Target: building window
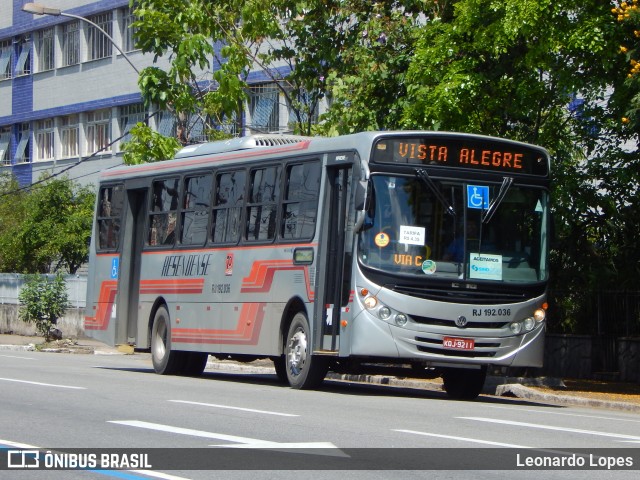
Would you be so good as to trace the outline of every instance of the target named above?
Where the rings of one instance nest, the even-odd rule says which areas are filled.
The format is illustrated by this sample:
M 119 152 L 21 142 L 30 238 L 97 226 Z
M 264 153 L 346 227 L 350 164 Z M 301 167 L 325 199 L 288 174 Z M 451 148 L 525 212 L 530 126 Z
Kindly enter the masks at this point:
M 54 58 L 55 60 L 54 53 L 55 50 L 54 45 L 54 28 L 47 28 L 49 29 L 42 30 L 37 33 L 37 45 L 36 49 L 37 53 L 37 71 L 39 72 L 51 70 L 55 67 Z
M 125 135 L 121 141 L 124 142 L 128 141 L 130 137 L 129 131 L 139 122 L 147 124 L 146 114 L 146 110 L 143 104 L 133 104 L 120 107 L 119 125 L 121 135 Z
M 13 48 L 11 40 L 0 41 L 0 79 L 8 79 L 12 78 L 12 68 Z
M 80 28 L 78 20 L 73 22 L 63 25 L 63 40 L 62 44 L 63 58 L 63 66 L 75 65 L 80 63 Z
M 60 134 L 62 151 L 62 158 L 79 157 L 79 123 L 77 115 L 71 115 L 61 118 Z
M 273 132 L 279 131 L 280 127 L 279 122 L 279 92 L 278 88 L 274 83 L 266 84 L 253 86 L 250 90 L 249 101 L 250 112 L 251 118 L 249 127 L 258 133 Z
M 23 123 L 19 125 L 18 132 L 18 138 L 19 138 L 15 156 L 16 163 L 29 163 L 31 159 L 30 154 L 30 140 L 31 134 L 30 127 L 28 123 Z
M 104 109 L 87 113 L 87 132 L 86 136 L 87 148 L 87 153 L 91 154 L 101 151 L 110 151 L 111 136 L 110 133 L 110 109 Z
M 87 38 L 88 44 L 88 60 L 95 60 L 110 57 L 112 54 L 112 41 L 100 31 L 92 25 L 90 25 L 87 30 L 88 34 Z M 96 24 L 110 36 L 112 36 L 112 16 L 111 12 L 89 17 L 89 20 Z
M 121 29 L 122 45 L 123 51 L 128 52 L 132 51 L 136 49 L 135 42 L 135 38 L 137 33 L 137 29 L 131 25 L 137 20 L 135 15 L 131 12 L 130 8 L 125 8 L 122 12 L 122 20 Z
M 45 119 L 37 122 L 36 127 L 35 139 L 36 143 L 36 160 L 48 160 L 54 158 L 54 126 L 53 119 Z
M 15 68 L 15 72 L 16 76 L 27 75 L 31 73 L 31 47 L 32 43 L 30 37 L 23 37 L 19 42 L 19 53 Z
M 0 127 L 0 164 L 5 165 L 11 165 L 10 155 L 11 135 L 11 126 L 6 126 L 4 127 Z

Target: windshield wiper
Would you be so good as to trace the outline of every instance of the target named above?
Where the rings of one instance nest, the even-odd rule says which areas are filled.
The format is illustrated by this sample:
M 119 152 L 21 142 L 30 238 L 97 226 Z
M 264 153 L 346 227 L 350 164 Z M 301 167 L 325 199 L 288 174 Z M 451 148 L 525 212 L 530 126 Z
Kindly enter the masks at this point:
M 425 169 L 417 168 L 415 171 L 416 175 L 431 191 L 445 208 L 446 212 L 454 217 L 456 216 L 455 210 L 449 203 L 430 177 Z
M 488 223 L 491 219 L 500 204 L 506 195 L 513 182 L 513 177 L 504 177 L 498 194 L 488 207 L 484 212 L 482 216 L 482 223 Z

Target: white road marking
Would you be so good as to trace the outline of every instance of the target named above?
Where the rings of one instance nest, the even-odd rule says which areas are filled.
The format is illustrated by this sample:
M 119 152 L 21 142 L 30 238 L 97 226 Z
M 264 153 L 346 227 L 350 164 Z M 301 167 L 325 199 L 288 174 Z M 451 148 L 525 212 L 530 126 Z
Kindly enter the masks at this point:
M 392 431 L 412 434 L 442 438 L 460 441 L 469 442 L 502 447 L 511 448 L 532 448 L 526 446 L 520 445 L 489 441 L 465 437 L 461 437 L 446 435 L 430 433 L 411 430 L 397 429 Z
M 28 360 L 34 360 L 34 358 L 32 357 L 25 357 L 21 356 L 9 355 L 0 354 L 0 357 L 11 358 L 21 359 Z
M 243 445 L 210 445 L 217 447 L 248 448 L 266 448 L 282 450 L 299 449 L 310 449 L 311 454 L 313 449 L 338 449 L 335 445 L 330 442 L 312 442 L 290 443 L 282 443 L 251 438 L 191 429 L 135 420 L 124 420 L 120 421 L 107 421 L 110 423 L 178 434 L 225 441 Z
M 157 478 L 165 480 L 190 480 L 186 478 L 173 475 L 166 474 L 161 472 L 157 472 L 150 470 L 124 470 L 124 471 L 141 474 L 150 477 Z M 43 449 L 41 447 L 0 439 L 0 445 L 3 445 L 15 448 L 23 449 L 36 450 L 40 451 Z M 108 473 L 110 470 L 98 469 L 102 472 Z
M 28 384 L 40 386 L 60 388 L 75 389 L 86 389 L 85 387 L 71 386 L 67 385 L 53 384 L 38 382 L 22 380 L 17 379 L 3 378 L 0 377 L 0 381 L 4 381 Z
M 276 412 L 272 411 L 268 411 L 253 409 L 238 407 L 215 404 L 196 402 L 192 401 L 178 400 L 168 400 L 171 402 L 188 404 L 193 405 L 197 405 L 225 409 L 229 409 L 243 411 L 247 412 L 264 414 L 281 416 L 290 417 L 297 417 L 300 415 Z
M 512 410 L 511 411 L 539 413 L 554 415 L 567 416 L 588 418 L 597 419 L 616 421 L 631 422 L 640 423 L 640 420 L 636 420 L 625 417 L 611 417 L 592 415 L 561 412 L 552 411 L 539 409 L 525 409 L 517 407 L 511 407 L 492 405 L 484 405 L 489 408 Z
M 640 437 L 636 436 L 622 434 L 580 429 L 537 424 L 513 421 L 479 417 L 457 417 L 455 418 L 505 425 L 520 426 L 524 427 L 566 432 L 569 433 L 575 433 L 614 438 L 636 442 L 636 441 L 640 441 Z

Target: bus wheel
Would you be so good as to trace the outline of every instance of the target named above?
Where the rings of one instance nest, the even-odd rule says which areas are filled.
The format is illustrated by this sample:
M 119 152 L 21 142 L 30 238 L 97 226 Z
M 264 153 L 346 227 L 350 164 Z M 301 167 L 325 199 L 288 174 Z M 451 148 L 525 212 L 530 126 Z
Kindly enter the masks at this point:
M 294 316 L 288 331 L 285 354 L 286 360 L 286 371 L 287 379 L 291 387 L 298 389 L 310 389 L 318 387 L 322 382 L 327 372 L 328 366 L 326 359 L 313 355 L 309 349 L 310 330 L 307 318 L 304 313 L 300 312 Z
M 285 356 L 280 356 L 278 357 L 274 357 L 272 360 L 274 364 L 276 375 L 279 381 L 283 383 L 288 383 L 287 371 L 286 360 Z
M 185 357 L 185 362 L 181 373 L 187 376 L 199 376 L 203 373 L 207 363 L 209 355 L 207 353 L 197 352 L 182 352 Z
M 180 373 L 184 366 L 186 358 L 183 352 L 176 352 L 171 349 L 171 339 L 169 315 L 167 310 L 164 306 L 160 306 L 157 311 L 154 318 L 151 337 L 151 353 L 153 366 L 156 373 L 166 375 L 170 375 Z
M 473 400 L 480 394 L 484 385 L 486 377 L 486 367 L 477 370 L 465 369 L 446 369 L 442 375 L 445 390 L 449 397 L 458 400 Z

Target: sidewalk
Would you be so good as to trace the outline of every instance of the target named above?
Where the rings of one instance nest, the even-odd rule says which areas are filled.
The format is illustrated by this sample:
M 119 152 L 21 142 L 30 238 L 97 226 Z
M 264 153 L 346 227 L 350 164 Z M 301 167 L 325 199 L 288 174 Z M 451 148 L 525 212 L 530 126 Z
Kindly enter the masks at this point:
M 534 402 L 621 410 L 640 414 L 640 384 L 549 378 L 511 378 L 491 376 L 487 378 L 483 394 L 514 397 Z M 45 345 L 43 337 L 0 334 L 0 357 L 5 350 L 13 350 L 105 355 L 123 355 L 123 351 L 90 338 L 67 339 Z M 441 379 L 427 380 L 365 375 L 346 375 L 329 373 L 327 378 L 336 380 L 368 383 L 436 391 L 442 391 Z M 220 361 L 210 358 L 206 370 L 233 371 L 246 373 L 267 374 L 275 373 L 271 361 L 263 360 L 246 364 L 229 361 Z

